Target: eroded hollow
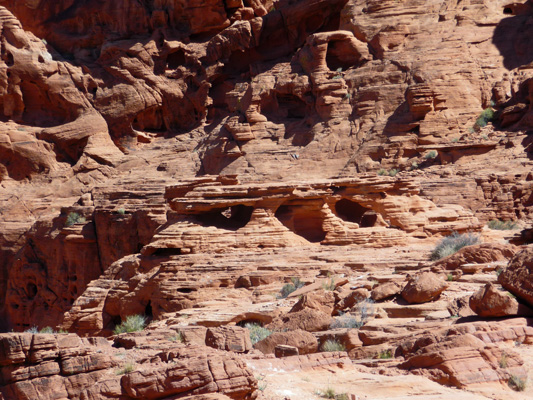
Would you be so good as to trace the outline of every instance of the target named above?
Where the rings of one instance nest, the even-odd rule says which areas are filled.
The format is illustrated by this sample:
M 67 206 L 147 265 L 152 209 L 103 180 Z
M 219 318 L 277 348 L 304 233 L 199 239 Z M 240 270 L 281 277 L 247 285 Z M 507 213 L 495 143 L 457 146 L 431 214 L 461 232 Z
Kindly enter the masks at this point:
M 183 65 L 186 63 L 186 60 L 184 51 L 180 49 L 173 53 L 169 54 L 166 60 L 166 69 L 174 70 Z
M 165 132 L 167 129 L 164 119 L 163 115 L 163 111 L 161 107 L 151 107 L 144 110 L 137 114 L 132 123 L 133 129 L 140 131 L 150 132 L 157 133 Z
M 263 112 L 268 119 L 275 122 L 290 119 L 300 119 L 305 118 L 307 111 L 307 104 L 298 97 L 291 94 L 284 94 L 276 93 L 273 99 L 263 106 Z
M 351 67 L 356 66 L 359 62 L 360 55 L 348 40 L 337 40 L 328 42 L 328 45 L 326 57 L 326 64 L 331 71 L 346 70 Z
M 197 220 L 205 226 L 213 226 L 220 229 L 232 230 L 235 231 L 247 225 L 251 218 L 254 208 L 250 206 L 240 205 L 236 205 L 223 209 L 219 209 L 203 214 L 196 216 Z
M 342 219 L 349 222 L 357 223 L 361 227 L 371 227 L 375 226 L 378 218 L 378 214 L 372 210 L 363 206 L 356 202 L 352 201 L 348 199 L 340 199 L 335 205 L 335 210 L 338 216 Z
M 281 205 L 277 210 L 275 214 L 279 221 L 289 229 L 298 235 L 303 237 L 309 241 L 315 243 L 320 242 L 325 239 L 326 233 L 323 229 L 323 221 L 324 217 L 321 212 L 321 208 L 314 205 L 305 206 L 299 205 Z

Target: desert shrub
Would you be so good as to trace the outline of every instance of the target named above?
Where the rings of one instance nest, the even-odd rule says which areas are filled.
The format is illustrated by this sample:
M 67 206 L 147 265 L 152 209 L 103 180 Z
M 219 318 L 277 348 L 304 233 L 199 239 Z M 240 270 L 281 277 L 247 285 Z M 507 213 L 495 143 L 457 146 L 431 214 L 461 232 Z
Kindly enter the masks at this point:
M 386 349 L 388 350 L 383 350 L 378 354 L 378 358 L 381 359 L 389 359 L 393 358 L 392 350 L 390 349 Z
M 24 331 L 26 333 L 30 333 L 34 334 L 39 333 L 39 331 L 37 327 L 35 326 L 33 326 L 29 328 Z
M 494 119 L 494 112 L 491 107 L 487 108 L 482 112 L 478 118 L 475 123 L 475 127 L 484 127 L 490 122 Z
M 174 335 L 168 338 L 171 341 L 180 343 L 184 343 L 184 341 L 185 341 L 182 333 L 180 332 L 179 332 Z
M 330 278 L 332 279 L 328 282 L 330 283 L 326 282 L 322 283 L 322 288 L 327 291 L 334 291 L 336 288 L 336 284 L 334 278 Z
M 247 323 L 244 327 L 248 329 L 252 345 L 254 345 L 258 342 L 264 339 L 272 334 L 272 331 L 256 323 Z
M 123 208 L 121 208 L 117 210 L 117 213 L 120 215 L 125 215 L 126 213 L 125 209 Z
M 526 380 L 515 375 L 513 375 L 509 378 L 508 382 L 508 386 L 512 389 L 516 391 L 524 391 L 526 388 Z
M 430 159 L 434 159 L 436 158 L 438 154 L 437 151 L 433 150 L 429 151 L 425 156 L 425 159 L 429 160 Z
M 462 248 L 468 246 L 476 244 L 480 242 L 480 240 L 478 236 L 471 234 L 459 234 L 455 232 L 451 235 L 444 238 L 439 242 L 431 254 L 431 260 L 438 260 L 453 254 Z
M 146 324 L 146 317 L 142 315 L 131 315 L 127 317 L 125 321 L 123 321 L 120 325 L 116 326 L 114 330 L 114 334 L 119 334 L 128 332 L 132 332 L 141 331 L 145 328 Z
M 39 333 L 48 334 L 52 334 L 56 333 L 53 328 L 49 327 L 51 326 L 45 326 L 47 327 L 43 327 L 39 332 Z
M 447 276 L 447 281 L 451 282 L 452 281 L 454 280 L 453 275 L 454 274 L 448 273 Z
M 513 221 L 512 221 L 490 220 L 487 225 L 490 229 L 495 230 L 512 230 L 517 229 L 517 223 Z
M 301 281 L 298 277 L 294 278 L 291 278 L 291 283 L 284 285 L 280 291 L 278 298 L 285 298 L 293 292 L 302 287 L 305 286 L 305 283 Z
M 504 352 L 503 352 L 499 361 L 499 366 L 504 369 L 507 368 L 508 364 L 508 355 Z
M 330 326 L 331 329 L 339 329 L 343 328 L 358 329 L 364 325 L 364 322 L 363 322 L 353 315 L 345 313 L 347 314 L 342 314 L 337 317 L 333 321 Z
M 325 389 L 316 391 L 315 394 L 323 398 L 329 399 L 340 400 L 349 400 L 349 396 L 345 393 L 341 393 L 337 394 L 334 388 L 330 387 L 328 387 Z
M 67 226 L 71 226 L 78 223 L 85 223 L 86 221 L 84 217 L 83 217 L 79 214 L 75 212 L 72 212 L 68 214 L 65 224 Z
M 393 177 L 400 171 L 397 169 L 393 169 L 389 170 L 383 169 L 381 169 L 377 171 L 377 174 L 380 176 L 389 176 Z
M 346 351 L 346 347 L 343 344 L 336 340 L 326 340 L 322 345 L 320 349 L 323 352 L 331 352 Z
M 133 372 L 136 368 L 136 367 L 135 363 L 132 363 L 130 362 L 125 364 L 120 368 L 115 371 L 116 376 L 117 375 L 123 375 L 127 373 Z

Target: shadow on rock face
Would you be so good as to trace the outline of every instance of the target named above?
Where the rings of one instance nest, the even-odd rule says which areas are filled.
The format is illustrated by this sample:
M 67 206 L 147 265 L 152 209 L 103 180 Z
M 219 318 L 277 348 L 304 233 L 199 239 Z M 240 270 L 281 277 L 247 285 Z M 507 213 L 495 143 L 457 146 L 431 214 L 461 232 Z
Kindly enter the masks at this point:
M 533 2 L 530 1 L 518 7 L 514 8 L 510 6 L 501 11 L 513 16 L 502 20 L 496 27 L 492 42 L 499 50 L 504 59 L 504 66 L 509 70 L 531 63 L 533 60 L 533 42 L 531 39 L 533 36 Z

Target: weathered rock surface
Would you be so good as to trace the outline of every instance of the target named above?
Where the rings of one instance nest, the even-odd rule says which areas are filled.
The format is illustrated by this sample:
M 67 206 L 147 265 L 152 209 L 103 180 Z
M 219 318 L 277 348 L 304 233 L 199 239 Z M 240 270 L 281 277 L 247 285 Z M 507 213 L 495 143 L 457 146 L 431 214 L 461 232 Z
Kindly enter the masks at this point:
M 266 338 L 256 343 L 253 347 L 265 354 L 274 354 L 275 350 L 278 345 L 285 345 L 297 348 L 299 354 L 303 355 L 311 353 L 316 353 L 318 349 L 318 342 L 314 335 L 304 330 L 292 330 L 288 332 L 274 332 Z
M 470 308 L 477 314 L 483 317 L 492 317 L 515 316 L 526 312 L 527 308 L 519 304 L 516 299 L 510 296 L 508 292 L 503 292 L 491 284 L 488 284 L 470 297 L 469 304 Z
M 445 280 L 439 275 L 431 272 L 424 272 L 411 277 L 401 292 L 402 297 L 410 304 L 417 303 L 423 303 L 431 301 L 437 298 L 448 286 Z
M 526 302 L 531 306 L 533 306 L 533 282 L 532 278 L 533 270 L 533 250 L 529 247 L 516 254 L 517 255 L 511 259 L 507 267 L 501 273 L 498 278 L 498 282 L 505 288 L 518 297 Z
M 5 340 L 21 350 L 6 351 L 0 387 L 3 398 L 141 398 L 242 399 L 256 397 L 256 372 L 274 375 L 273 367 L 291 374 L 316 369 L 357 381 L 362 370 L 378 372 L 363 385 L 367 396 L 388 398 L 427 380 L 405 374 L 419 374 L 445 384 L 476 390 L 491 387 L 490 399 L 509 399 L 508 379 L 531 369 L 531 321 L 520 319 L 473 323 L 453 317 L 471 315 L 466 299 L 496 277 L 494 267 L 515 256 L 501 280 L 514 294 L 532 304 L 527 258 L 502 240 L 523 243 L 517 232 L 495 232 L 482 227 L 491 218 L 517 222 L 520 228 L 529 226 L 533 215 L 532 128 L 533 103 L 531 27 L 532 1 L 308 0 L 181 1 L 101 1 L 1 0 L 0 15 L 0 329 L 22 331 L 34 325 L 61 327 L 85 336 L 107 335 L 130 314 L 145 314 L 151 323 L 146 331 L 116 336 L 113 349 L 105 339 L 11 333 Z M 254 322 L 280 329 L 312 330 L 314 341 L 338 340 L 349 352 L 288 356 L 300 347 L 273 347 L 282 360 L 267 357 L 252 349 L 245 329 L 236 326 Z M 472 231 L 482 235 L 486 244 L 465 249 L 441 262 L 430 264 L 427 256 L 437 236 Z M 450 271 L 451 282 L 409 283 L 403 294 L 413 305 L 394 296 L 407 273 L 412 277 L 425 267 Z M 285 377 L 294 392 L 265 391 L 273 398 L 310 399 L 313 391 L 297 392 L 292 376 Z M 443 398 L 487 398 L 434 385 L 424 389 Z M 283 284 L 297 277 L 309 284 L 285 299 L 278 296 Z M 500 299 L 514 311 L 514 301 L 496 295 L 497 301 L 472 303 L 473 308 L 487 306 L 498 315 Z M 402 383 L 388 392 L 378 384 L 368 385 L 388 374 Z M 328 329 L 346 315 L 361 329 Z M 380 302 L 371 313 L 361 311 L 369 295 Z M 134 361 L 137 369 L 118 377 L 114 370 Z M 354 398 L 360 394 L 355 385 L 342 390 Z M 335 292 L 321 292 L 322 284 Z
M 141 351 L 137 349 L 121 353 L 112 347 L 104 338 L 82 339 L 73 334 L 2 334 L 0 338 L 2 375 L 0 386 L 0 393 L 7 399 L 52 399 L 60 395 L 64 398 L 88 398 L 101 399 L 110 397 L 127 399 L 148 398 L 162 398 L 179 394 L 197 394 L 218 392 L 233 399 L 249 398 L 256 388 L 256 380 L 242 361 L 204 346 L 187 346 L 169 341 L 146 343 Z M 130 370 L 125 369 L 127 365 L 131 366 Z M 166 335 L 172 334 L 167 330 Z

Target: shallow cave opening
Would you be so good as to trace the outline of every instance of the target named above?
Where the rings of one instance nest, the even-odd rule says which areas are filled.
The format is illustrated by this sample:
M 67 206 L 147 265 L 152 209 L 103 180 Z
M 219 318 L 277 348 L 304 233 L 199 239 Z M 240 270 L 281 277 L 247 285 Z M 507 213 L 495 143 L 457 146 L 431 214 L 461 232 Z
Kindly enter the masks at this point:
M 219 209 L 203 214 L 196 216 L 197 220 L 206 226 L 213 226 L 217 228 L 235 231 L 247 225 L 251 218 L 254 208 L 253 206 L 236 205 L 223 209 Z
M 316 243 L 320 242 L 325 239 L 326 233 L 323 229 L 323 217 L 319 209 L 312 209 L 298 205 L 281 205 L 276 211 L 275 215 L 281 223 L 293 232 L 311 242 Z
M 149 300 L 145 308 L 145 310 L 144 315 L 148 318 L 150 319 L 153 318 L 153 311 L 151 303 L 151 300 Z
M 359 54 L 350 42 L 346 40 L 329 41 L 326 56 L 326 63 L 328 67 L 331 71 L 343 70 L 344 71 L 356 65 L 359 61 Z
M 168 55 L 166 61 L 166 69 L 169 70 L 174 70 L 178 68 L 180 66 L 184 65 L 186 62 L 185 54 L 183 50 L 180 49 Z
M 28 283 L 26 287 L 27 295 L 28 298 L 31 299 L 35 298 L 35 295 L 36 297 L 38 291 L 37 286 L 33 283 Z
M 162 107 L 158 106 L 148 108 L 138 113 L 135 117 L 132 123 L 132 128 L 139 131 L 143 131 L 147 132 L 158 133 L 164 132 L 167 130 L 166 125 L 164 120 Z
M 263 326 L 264 324 L 264 322 L 258 319 L 248 318 L 250 319 L 245 319 L 240 321 L 236 323 L 237 326 L 244 327 L 248 324 L 253 324 Z
M 338 216 L 342 219 L 349 222 L 357 223 L 361 227 L 371 227 L 375 226 L 378 218 L 378 214 L 372 210 L 363 206 L 356 202 L 352 201 L 348 199 L 340 199 L 335 205 L 335 210 Z
M 513 12 L 512 8 L 508 7 L 505 7 L 503 11 L 504 14 L 508 15 L 512 15 L 513 13 Z
M 301 120 L 305 118 L 307 114 L 307 105 L 303 100 L 296 96 L 291 94 L 284 94 L 276 93 L 262 108 L 262 113 L 266 116 L 268 120 L 275 122 L 285 122 L 288 120 Z
M 153 256 L 168 257 L 172 256 L 181 255 L 181 248 L 157 248 L 152 254 Z

